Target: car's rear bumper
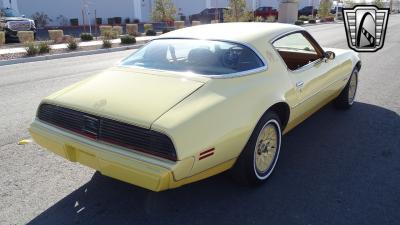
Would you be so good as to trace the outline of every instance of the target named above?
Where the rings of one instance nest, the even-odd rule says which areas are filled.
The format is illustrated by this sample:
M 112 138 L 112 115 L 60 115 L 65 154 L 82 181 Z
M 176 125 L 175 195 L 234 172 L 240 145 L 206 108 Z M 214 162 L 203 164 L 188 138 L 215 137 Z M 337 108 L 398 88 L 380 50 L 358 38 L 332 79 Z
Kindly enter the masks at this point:
M 221 172 L 233 166 L 234 160 L 230 160 L 217 166 L 190 177 L 187 177 L 193 166 L 194 160 L 192 157 L 175 162 L 169 162 L 151 158 L 109 145 L 96 142 L 88 139 L 51 126 L 37 120 L 35 120 L 32 124 L 29 130 L 34 141 L 52 152 L 73 162 L 78 162 L 99 171 L 104 175 L 154 191 L 160 191 L 178 187 L 210 176 Z

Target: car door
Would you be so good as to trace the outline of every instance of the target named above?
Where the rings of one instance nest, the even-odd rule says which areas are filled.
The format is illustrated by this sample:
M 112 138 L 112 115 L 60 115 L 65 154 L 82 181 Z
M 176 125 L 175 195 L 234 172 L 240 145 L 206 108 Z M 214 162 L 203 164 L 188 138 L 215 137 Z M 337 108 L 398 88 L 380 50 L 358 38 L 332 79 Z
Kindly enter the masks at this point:
M 288 74 L 293 84 L 297 97 L 292 106 L 292 117 L 294 124 L 299 123 L 323 105 L 329 98 L 330 94 L 328 90 L 329 85 L 334 81 L 337 72 L 331 69 L 332 65 L 325 58 L 325 54 L 321 47 L 316 42 L 306 31 L 297 32 L 291 33 L 279 38 L 273 42 L 273 45 L 281 56 L 288 69 Z

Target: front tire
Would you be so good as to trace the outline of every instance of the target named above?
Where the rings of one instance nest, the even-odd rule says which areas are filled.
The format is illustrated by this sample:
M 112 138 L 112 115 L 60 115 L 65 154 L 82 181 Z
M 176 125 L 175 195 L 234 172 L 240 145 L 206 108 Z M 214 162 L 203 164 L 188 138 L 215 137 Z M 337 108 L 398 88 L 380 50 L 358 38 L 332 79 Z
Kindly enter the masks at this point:
M 234 179 L 241 183 L 253 185 L 264 183 L 273 171 L 279 156 L 282 136 L 281 131 L 281 123 L 279 118 L 275 112 L 267 112 L 261 119 L 254 130 L 249 140 L 232 170 Z
M 359 72 L 357 68 L 355 68 L 352 73 L 348 82 L 345 87 L 337 98 L 334 100 L 334 104 L 336 108 L 341 109 L 350 109 L 354 102 L 355 96 L 357 91 L 358 81 L 358 72 Z

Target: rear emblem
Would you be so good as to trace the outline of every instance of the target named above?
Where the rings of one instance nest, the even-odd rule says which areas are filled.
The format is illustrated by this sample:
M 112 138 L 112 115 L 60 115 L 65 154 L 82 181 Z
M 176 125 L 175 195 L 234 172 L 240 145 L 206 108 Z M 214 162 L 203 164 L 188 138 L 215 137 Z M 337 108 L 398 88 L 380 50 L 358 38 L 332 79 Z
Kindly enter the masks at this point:
M 92 135 L 97 139 L 99 131 L 99 119 L 92 117 L 84 115 L 84 120 L 83 124 L 82 131 L 90 135 Z

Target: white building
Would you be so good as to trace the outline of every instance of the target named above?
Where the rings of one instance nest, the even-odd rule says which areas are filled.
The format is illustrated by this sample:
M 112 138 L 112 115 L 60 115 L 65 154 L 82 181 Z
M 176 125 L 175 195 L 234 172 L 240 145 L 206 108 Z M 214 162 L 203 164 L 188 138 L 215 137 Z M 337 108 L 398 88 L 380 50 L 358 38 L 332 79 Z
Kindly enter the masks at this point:
M 151 13 L 155 0 L 116 0 L 112 1 L 100 0 L 20 0 L 0 0 L 0 7 L 10 7 L 29 17 L 36 12 L 43 12 L 53 19 L 52 25 L 58 25 L 56 19 L 58 16 L 62 15 L 69 19 L 72 18 L 78 18 L 81 24 L 82 22 L 82 10 L 86 8 L 89 13 L 93 21 L 94 19 L 94 14 L 96 10 L 96 16 L 103 18 L 103 24 L 108 18 L 115 17 L 138 19 L 141 21 L 149 21 Z M 217 7 L 227 7 L 229 0 L 173 0 L 177 9 L 178 13 L 188 16 L 199 12 L 206 8 Z M 253 10 L 261 6 L 271 6 L 275 8 L 278 8 L 280 0 L 246 0 L 248 8 Z M 299 8 L 309 5 L 314 1 L 314 5 L 318 4 L 320 0 L 299 0 Z

